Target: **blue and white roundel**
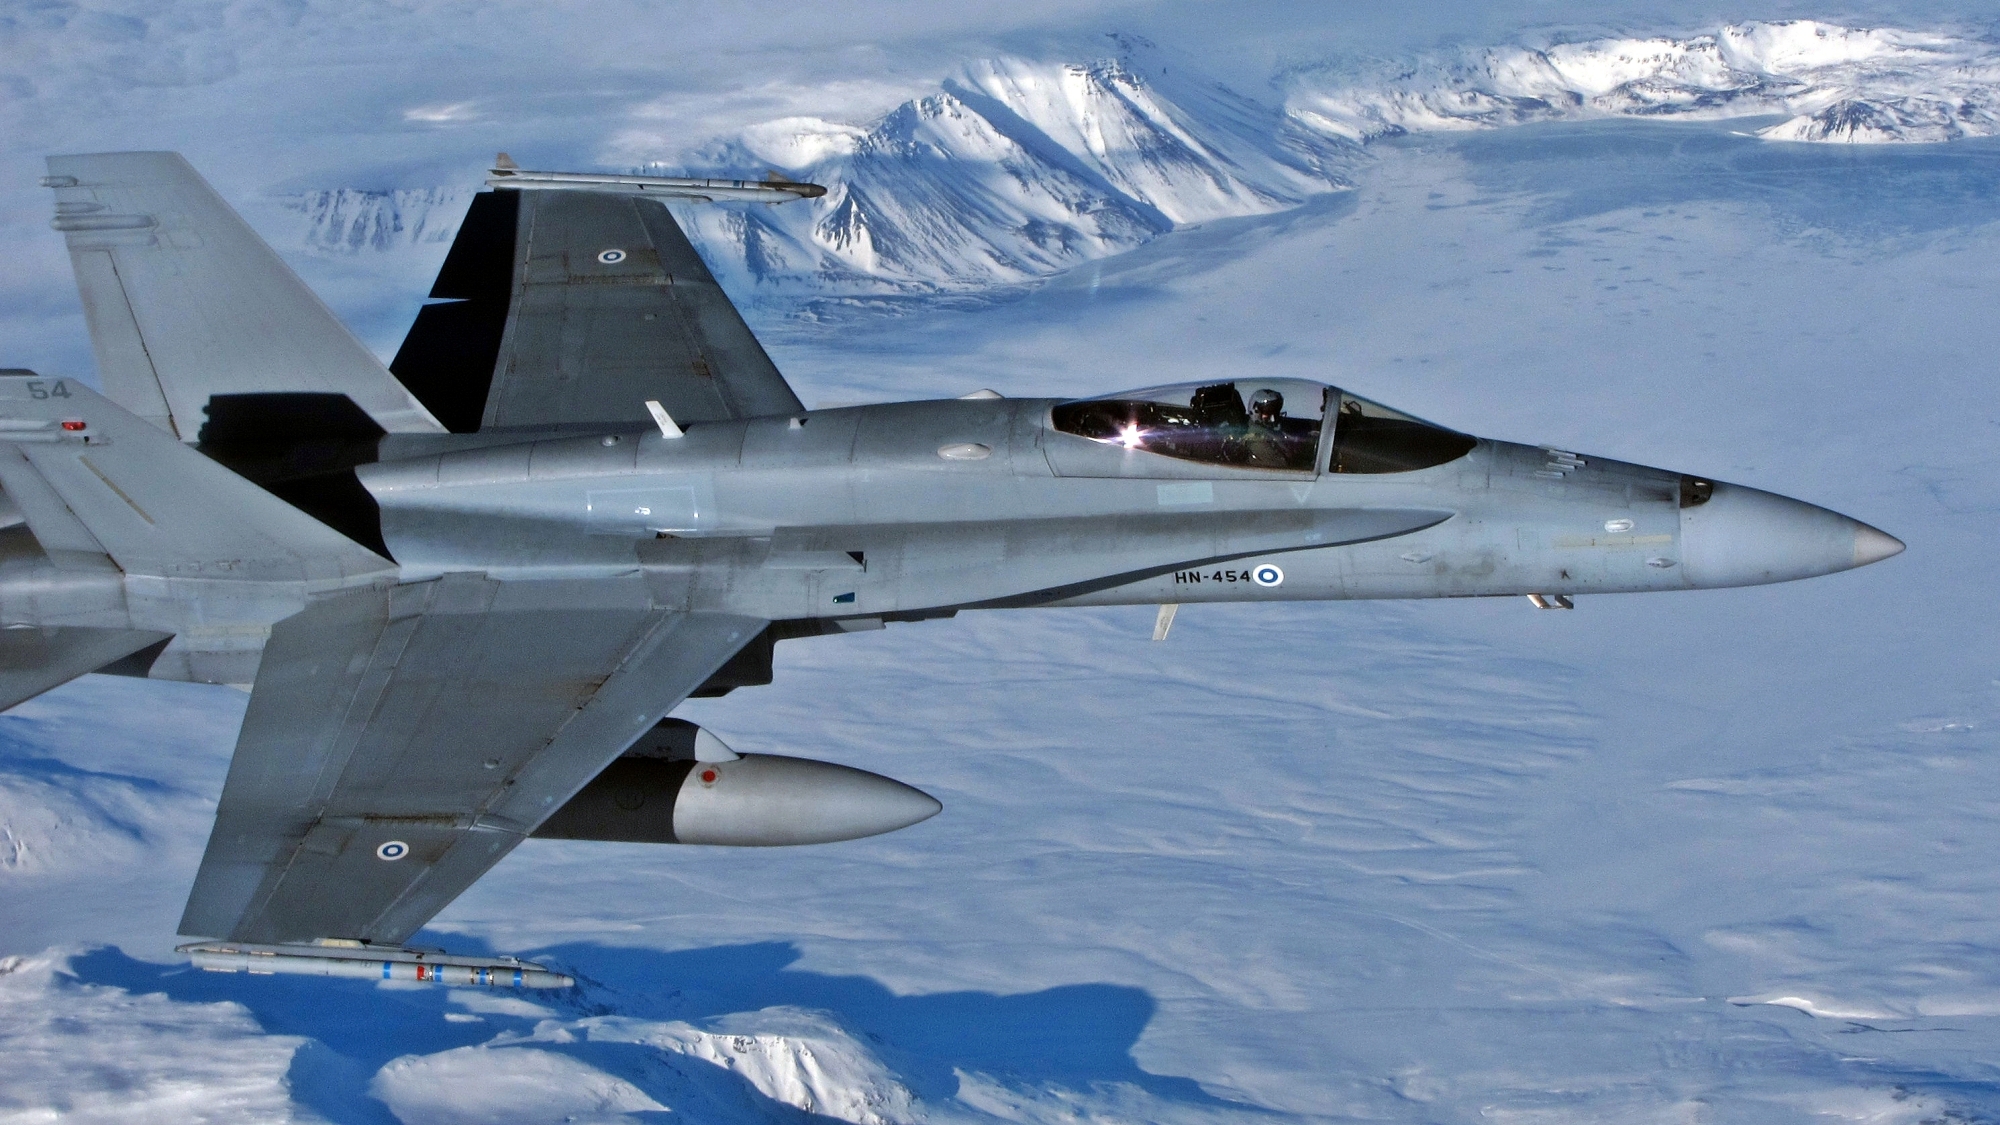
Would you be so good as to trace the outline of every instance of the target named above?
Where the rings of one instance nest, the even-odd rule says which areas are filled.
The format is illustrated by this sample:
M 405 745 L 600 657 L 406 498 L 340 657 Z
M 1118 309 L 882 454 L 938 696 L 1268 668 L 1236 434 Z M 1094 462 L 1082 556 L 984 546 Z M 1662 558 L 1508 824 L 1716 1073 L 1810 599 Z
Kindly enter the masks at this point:
M 601 263 L 609 265 L 617 264 L 625 260 L 627 256 L 625 250 L 613 248 L 604 250 L 597 255 L 597 260 Z
M 1255 568 L 1252 572 L 1252 580 L 1260 586 L 1269 588 L 1281 585 L 1284 580 L 1284 573 L 1278 566 L 1270 564 L 1263 564 Z
M 391 840 L 383 843 L 376 848 L 376 856 L 385 861 L 394 861 L 402 858 L 408 853 L 409 847 L 404 841 Z

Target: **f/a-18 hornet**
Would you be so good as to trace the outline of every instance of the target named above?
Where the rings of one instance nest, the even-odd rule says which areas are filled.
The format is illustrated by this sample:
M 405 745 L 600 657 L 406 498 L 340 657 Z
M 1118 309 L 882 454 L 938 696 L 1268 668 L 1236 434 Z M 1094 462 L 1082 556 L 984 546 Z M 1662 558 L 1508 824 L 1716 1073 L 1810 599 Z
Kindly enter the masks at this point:
M 179 927 L 201 966 L 547 987 L 569 978 L 509 957 L 450 957 L 404 944 L 440 910 L 527 837 L 761 846 L 855 838 L 916 823 L 940 808 L 918 789 L 841 765 L 733 752 L 715 734 L 667 716 L 683 700 L 770 681 L 774 643 L 992 608 L 1159 604 L 1159 635 L 1188 602 L 1511 596 L 1562 609 L 1578 594 L 1737 586 L 1825 575 L 1897 554 L 1900 541 L 1837 513 L 1739 484 L 1449 431 L 1328 384 L 1244 373 L 1066 401 L 996 395 L 805 410 L 661 200 L 781 202 L 824 194 L 815 184 L 530 172 L 498 159 L 397 356 L 385 369 L 178 154 L 52 156 L 47 179 L 81 293 L 103 393 L 72 377 L 0 372 L 0 705 L 10 706 L 91 670 L 250 687 L 249 703 L 205 854 Z

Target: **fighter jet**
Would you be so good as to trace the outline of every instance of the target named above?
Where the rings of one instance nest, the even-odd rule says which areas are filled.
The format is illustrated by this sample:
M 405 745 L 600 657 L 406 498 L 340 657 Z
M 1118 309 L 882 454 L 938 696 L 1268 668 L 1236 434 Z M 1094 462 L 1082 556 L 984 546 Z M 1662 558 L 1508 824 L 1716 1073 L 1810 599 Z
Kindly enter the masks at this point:
M 771 682 L 774 644 L 986 609 L 1157 604 L 1159 638 L 1180 603 L 1507 596 L 1566 610 L 1576 595 L 1735 586 L 1806 578 L 1869 564 L 1904 549 L 1892 536 L 1818 506 L 1711 478 L 1454 432 L 1331 385 L 1246 371 L 1065 401 L 995 394 L 808 411 L 788 386 L 662 201 L 780 203 L 823 195 L 816 184 L 536 172 L 497 160 L 394 362 L 382 366 L 178 154 L 51 156 L 46 184 L 76 273 L 103 391 L 74 376 L 0 373 L 0 705 L 9 706 L 91 670 L 249 687 L 248 709 L 180 930 L 203 967 L 529 986 L 566 985 L 565 975 L 505 957 L 455 957 L 406 945 L 425 923 L 528 837 L 764 846 L 851 839 L 920 822 L 940 805 L 911 786 L 835 764 L 735 753 L 715 734 L 667 716 L 686 699 Z

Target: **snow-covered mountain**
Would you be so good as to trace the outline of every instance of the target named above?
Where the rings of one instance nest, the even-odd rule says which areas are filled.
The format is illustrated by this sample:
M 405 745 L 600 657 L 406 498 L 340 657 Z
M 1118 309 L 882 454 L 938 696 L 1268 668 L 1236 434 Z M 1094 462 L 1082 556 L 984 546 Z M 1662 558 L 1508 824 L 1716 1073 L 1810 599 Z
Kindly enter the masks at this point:
M 1365 143 L 1385 136 L 1603 117 L 1711 119 L 1784 115 L 1756 135 L 1773 140 L 1855 143 L 1930 142 L 2000 134 L 2000 44 L 1939 34 L 1794 21 L 1727 25 L 1710 34 L 1509 46 L 1435 55 L 1369 72 L 1321 65 L 1283 75 L 1284 105 L 1261 104 L 1205 77 L 1140 38 L 1112 36 L 1113 53 L 1083 63 L 1002 57 L 968 64 L 934 90 L 865 123 L 787 116 L 681 152 L 654 152 L 655 142 L 620 134 L 606 140 L 607 162 L 654 173 L 740 176 L 768 169 L 828 186 L 825 198 L 777 207 L 686 207 L 681 221 L 733 292 L 821 296 L 967 292 L 1028 282 L 1129 250 L 1177 227 L 1292 209 L 1314 196 L 1345 188 Z M 299 244 L 321 252 L 390 251 L 450 240 L 474 189 L 462 186 L 398 191 L 326 190 L 285 198 Z
M 685 219 L 706 247 L 759 283 L 804 276 L 818 289 L 969 289 L 1022 282 L 1129 249 L 1178 226 L 1284 210 L 1347 184 L 1343 171 L 1357 150 L 1346 140 L 1297 129 L 1287 115 L 1164 62 L 1141 40 L 1118 40 L 1119 54 L 1085 63 L 1048 63 L 1006 58 L 973 63 L 931 95 L 910 101 L 865 127 L 796 118 L 770 123 L 663 165 L 716 172 L 768 166 L 828 186 L 828 195 L 808 206 L 742 210 L 694 209 Z
M 307 192 L 281 199 L 282 206 L 300 221 L 297 237 L 306 245 L 317 250 L 343 252 L 395 250 L 426 243 L 450 243 L 477 189 L 468 185 L 422 189 L 376 190 L 345 188 Z
M 1608 38 L 1534 46 L 1508 46 L 1433 56 L 1370 75 L 1311 67 L 1292 74 L 1288 110 L 1303 126 L 1360 141 L 1401 133 L 1491 128 L 1537 121 L 1615 116 L 1706 119 L 1782 115 L 1788 119 L 1757 131 L 1765 139 L 1841 143 L 1933 142 L 2000 134 L 2000 44 L 1944 35 L 1892 29 L 1856 29 L 1803 20 L 1727 25 L 1710 34 L 1678 38 Z
M 862 125 L 799 117 L 771 121 L 682 153 L 655 153 L 641 171 L 738 175 L 770 168 L 829 187 L 825 198 L 773 208 L 686 208 L 681 218 L 726 281 L 830 293 L 963 291 L 1028 281 L 1135 247 L 1177 226 L 1284 210 L 1348 184 L 1344 171 L 1359 152 L 1352 141 L 1298 127 L 1281 109 L 1252 101 L 1165 59 L 1143 40 L 1118 37 L 1113 54 L 1087 62 L 1040 62 L 1007 57 L 973 63 L 936 89 Z M 470 196 L 463 188 L 422 191 L 321 191 L 287 198 L 302 244 L 319 251 L 383 250 L 450 238 Z
M 473 996 L 493 1015 L 542 1016 L 529 1032 L 507 1031 L 486 1043 L 433 1053 L 406 1055 L 384 1066 L 370 1083 L 370 1092 L 402 1120 L 434 1122 L 624 1120 L 627 1112 L 667 1112 L 669 1107 L 631 1082 L 549 1049 L 583 1043 L 599 1052 L 623 1047 L 648 1062 L 653 1091 L 671 1095 L 675 1112 L 718 1125 L 756 1125 L 790 1115 L 865 1125 L 902 1125 L 927 1120 L 914 1095 L 873 1052 L 826 1013 L 783 1007 L 733 1014 L 697 1025 L 608 1014 L 568 1020 L 527 1001 Z

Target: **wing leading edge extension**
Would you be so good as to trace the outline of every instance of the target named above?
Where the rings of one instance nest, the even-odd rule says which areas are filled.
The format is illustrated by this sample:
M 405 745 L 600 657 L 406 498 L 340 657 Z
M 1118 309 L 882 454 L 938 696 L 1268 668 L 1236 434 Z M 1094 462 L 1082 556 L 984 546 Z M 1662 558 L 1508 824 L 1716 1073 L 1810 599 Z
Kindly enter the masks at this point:
M 430 294 L 443 301 L 423 308 L 390 368 L 452 431 L 605 427 L 652 423 L 645 402 L 654 399 L 681 424 L 798 412 L 800 403 L 665 206 L 656 199 L 618 190 L 553 190 L 545 184 L 538 190 L 504 188 L 478 194 Z
M 753 637 L 765 623 L 745 618 L 657 611 L 626 590 L 496 582 L 479 575 L 448 575 L 430 581 L 334 594 L 275 627 L 265 652 L 204 859 L 179 929 L 185 935 L 281 944 L 342 937 L 398 945 L 426 923 Z

